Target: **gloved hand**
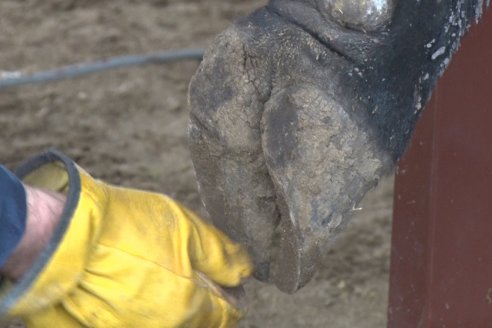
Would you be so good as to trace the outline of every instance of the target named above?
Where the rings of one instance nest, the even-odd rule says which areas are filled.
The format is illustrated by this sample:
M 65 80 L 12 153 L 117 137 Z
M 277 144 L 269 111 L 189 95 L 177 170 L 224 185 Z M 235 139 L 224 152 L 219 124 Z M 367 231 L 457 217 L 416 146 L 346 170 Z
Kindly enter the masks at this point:
M 219 286 L 230 287 L 238 286 L 252 271 L 248 256 L 239 245 L 233 243 L 221 232 L 200 220 L 196 215 L 166 196 L 147 192 L 114 187 L 94 179 L 59 152 L 50 151 L 35 158 L 24 165 L 17 173 L 29 185 L 65 193 L 67 200 L 60 222 L 49 245 L 22 279 L 15 284 L 3 283 L 0 294 L 0 315 L 21 316 L 32 327 L 234 327 L 241 316 L 241 311 L 224 297 Z

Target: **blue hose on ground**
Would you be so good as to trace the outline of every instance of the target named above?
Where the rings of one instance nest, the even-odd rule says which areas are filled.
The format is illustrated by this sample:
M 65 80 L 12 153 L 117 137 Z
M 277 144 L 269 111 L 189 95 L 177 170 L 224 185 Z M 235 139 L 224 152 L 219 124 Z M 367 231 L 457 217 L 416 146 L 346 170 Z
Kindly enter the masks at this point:
M 158 52 L 140 55 L 132 55 L 110 58 L 88 63 L 81 63 L 67 66 L 45 71 L 24 74 L 20 72 L 3 72 L 0 78 L 0 90 L 8 88 L 31 84 L 36 84 L 64 80 L 103 71 L 115 69 L 130 66 L 135 66 L 147 64 L 158 64 L 184 60 L 194 60 L 201 61 L 204 53 L 202 49 L 180 49 L 182 50 Z

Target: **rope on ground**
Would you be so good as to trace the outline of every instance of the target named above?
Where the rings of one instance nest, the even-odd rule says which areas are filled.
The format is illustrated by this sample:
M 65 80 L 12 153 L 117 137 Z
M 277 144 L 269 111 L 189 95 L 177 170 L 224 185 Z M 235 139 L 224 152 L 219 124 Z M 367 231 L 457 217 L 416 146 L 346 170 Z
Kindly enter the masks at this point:
M 75 78 L 81 76 L 104 71 L 130 66 L 135 66 L 149 64 L 159 64 L 184 60 L 202 60 L 204 51 L 201 49 L 183 49 L 179 50 L 158 52 L 140 55 L 132 55 L 110 58 L 87 63 L 80 63 L 50 70 L 31 73 L 23 73 L 19 71 L 10 72 L 0 71 L 0 90 L 8 88 L 31 84 L 37 84 Z

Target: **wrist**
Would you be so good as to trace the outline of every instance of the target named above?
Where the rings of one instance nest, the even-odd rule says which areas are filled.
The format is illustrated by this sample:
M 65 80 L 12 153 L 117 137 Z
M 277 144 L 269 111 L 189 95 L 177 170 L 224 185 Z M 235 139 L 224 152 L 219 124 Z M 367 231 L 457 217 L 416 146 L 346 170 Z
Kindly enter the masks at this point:
M 45 248 L 52 236 L 54 231 L 60 220 L 65 202 L 65 195 L 31 187 L 26 185 L 25 188 L 27 209 L 26 209 L 27 215 L 24 233 L 17 246 L 2 268 L 1 271 L 4 276 L 14 281 L 20 279 L 25 272 L 27 272 L 34 262 Z

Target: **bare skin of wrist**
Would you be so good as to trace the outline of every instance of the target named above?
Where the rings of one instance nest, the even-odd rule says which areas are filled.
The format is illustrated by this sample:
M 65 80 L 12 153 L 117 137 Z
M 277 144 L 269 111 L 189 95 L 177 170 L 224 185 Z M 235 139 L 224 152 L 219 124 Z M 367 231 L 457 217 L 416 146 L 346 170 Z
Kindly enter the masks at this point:
M 60 220 L 66 200 L 65 195 L 58 193 L 35 188 L 25 185 L 27 204 L 27 217 L 25 233 L 17 247 L 11 256 L 0 270 L 1 275 L 13 281 L 19 280 L 29 269 L 44 249 L 53 235 L 54 231 Z

